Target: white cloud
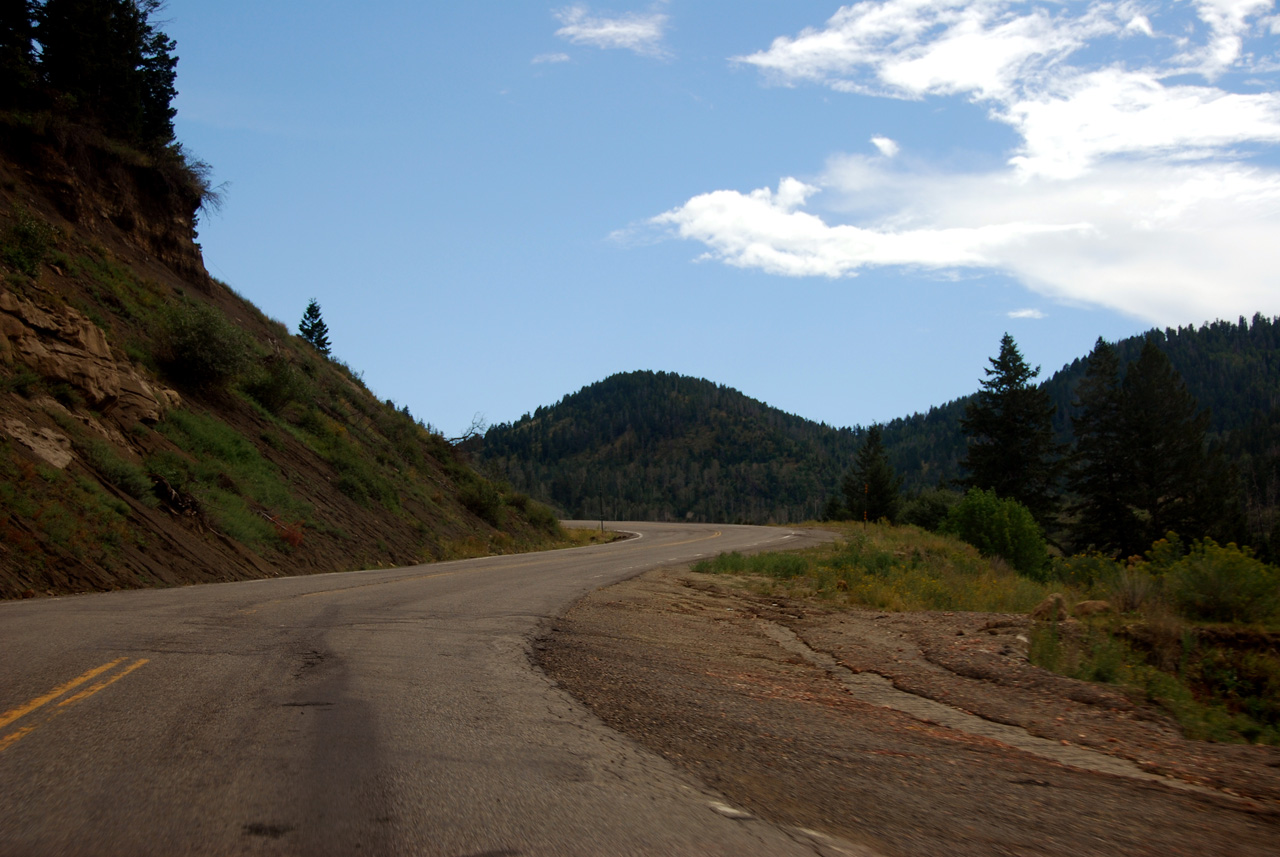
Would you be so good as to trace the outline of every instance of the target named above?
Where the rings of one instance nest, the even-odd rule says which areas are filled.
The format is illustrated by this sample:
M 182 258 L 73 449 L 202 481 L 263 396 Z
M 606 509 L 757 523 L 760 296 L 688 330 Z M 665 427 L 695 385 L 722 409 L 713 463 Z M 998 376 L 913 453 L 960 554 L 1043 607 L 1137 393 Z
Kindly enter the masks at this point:
M 1135 14 L 1128 22 L 1125 27 L 1126 32 L 1138 33 L 1150 37 L 1154 37 L 1155 33 L 1149 19 L 1145 15 L 1139 14 Z
M 1151 73 L 1105 69 L 1063 80 L 1056 91 L 1021 100 L 1008 106 L 1002 116 L 1021 132 L 1024 142 L 1020 152 L 1009 160 L 1022 172 L 1069 178 L 1083 174 L 1093 165 L 1110 156 L 1126 154 L 1203 157 L 1235 145 L 1254 142 L 1280 143 L 1280 98 L 1276 93 L 1236 94 L 1205 86 L 1165 85 Z
M 568 62 L 571 58 L 567 53 L 546 53 L 535 56 L 531 61 L 533 64 L 556 63 Z
M 604 49 L 611 48 L 627 49 L 641 55 L 656 56 L 666 55 L 662 43 L 667 22 L 667 15 L 657 12 L 645 13 L 629 13 L 616 17 L 607 17 L 591 14 L 585 5 L 574 5 L 557 10 L 554 14 L 563 26 L 556 31 L 556 35 L 573 43 L 592 46 Z
M 1007 317 L 1011 319 L 1043 319 L 1047 317 L 1045 313 L 1037 309 L 1029 308 L 1007 312 Z
M 870 141 L 884 157 L 891 158 L 895 156 L 899 153 L 900 149 L 899 145 L 892 139 L 882 136 L 873 136 Z
M 1280 293 L 1273 276 L 1280 267 L 1280 170 L 1252 163 L 1249 152 L 1273 152 L 1280 141 L 1280 100 L 1272 71 L 1253 58 L 1248 39 L 1265 37 L 1270 0 L 1200 0 L 1173 10 L 1126 1 L 1036 7 L 1006 0 L 870 0 L 841 8 L 821 27 L 778 38 L 766 50 L 736 58 L 786 86 L 813 82 L 842 92 L 914 100 L 960 95 L 985 106 L 991 120 L 1011 127 L 1020 137 L 1003 170 L 964 175 L 896 160 L 897 143 L 884 136 L 871 138 L 881 158 L 834 158 L 824 174 L 806 183 L 784 178 L 777 190 L 704 192 L 651 222 L 707 246 L 709 258 L 790 276 L 852 276 L 868 266 L 905 266 L 937 270 L 985 268 L 1013 275 L 1039 294 L 1062 301 L 1104 306 L 1163 325 L 1260 312 L 1280 313 Z M 1226 70 L 1256 72 L 1248 91 L 1232 91 L 1217 83 Z
M 1114 163 L 1072 182 L 999 173 L 944 175 L 889 172 L 872 159 L 851 156 L 834 162 L 816 185 L 785 178 L 776 192 L 764 188 L 747 194 L 725 190 L 700 195 L 652 220 L 653 224 L 707 245 L 709 258 L 787 276 L 849 277 L 868 267 L 899 266 L 939 271 L 985 269 L 1013 275 L 1035 292 L 1062 302 L 1103 306 L 1164 326 L 1262 312 L 1280 314 L 1280 292 L 1273 281 L 1280 259 L 1280 172 L 1236 165 L 1139 165 Z M 863 216 L 863 226 L 834 223 L 801 208 L 813 199 L 828 197 L 831 212 Z
M 782 179 L 776 192 L 764 187 L 745 195 L 735 191 L 718 191 L 700 195 L 681 206 L 652 219 L 655 225 L 673 228 L 680 237 L 699 240 L 711 247 L 711 255 L 738 267 L 759 267 L 771 273 L 792 276 L 848 276 L 867 266 L 908 265 L 928 268 L 989 267 L 999 263 L 1001 248 L 1019 244 L 1038 234 L 1082 230 L 1082 224 L 986 223 L 976 226 L 931 225 L 910 229 L 865 228 L 848 225 L 829 225 L 817 216 L 798 209 L 819 189 L 793 178 Z

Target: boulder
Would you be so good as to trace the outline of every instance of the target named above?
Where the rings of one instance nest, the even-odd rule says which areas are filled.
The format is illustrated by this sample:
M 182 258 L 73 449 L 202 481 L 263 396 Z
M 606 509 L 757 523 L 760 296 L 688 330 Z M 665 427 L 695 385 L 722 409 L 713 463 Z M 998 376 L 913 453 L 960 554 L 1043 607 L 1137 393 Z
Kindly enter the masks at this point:
M 1093 615 L 1112 612 L 1112 608 L 1108 601 L 1102 600 L 1088 600 L 1077 603 L 1073 609 L 1073 614 L 1078 618 L 1082 618 Z
M 1037 621 L 1062 622 L 1067 618 L 1067 612 L 1063 596 L 1059 593 L 1053 593 L 1045 598 L 1040 604 L 1031 611 L 1030 618 Z

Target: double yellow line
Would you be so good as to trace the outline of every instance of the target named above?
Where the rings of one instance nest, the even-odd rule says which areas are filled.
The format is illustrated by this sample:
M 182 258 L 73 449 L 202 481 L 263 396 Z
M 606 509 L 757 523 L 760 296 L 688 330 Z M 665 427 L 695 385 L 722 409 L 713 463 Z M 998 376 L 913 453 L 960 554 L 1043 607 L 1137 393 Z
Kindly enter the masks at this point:
M 0 752 L 4 751 L 21 739 L 71 706 L 88 698 L 148 663 L 150 659 L 138 659 L 131 664 L 82 690 L 60 699 L 65 695 L 98 677 L 113 670 L 129 658 L 122 657 L 93 668 L 73 679 L 0 715 L 0 733 L 6 731 L 10 725 L 35 712 L 54 700 L 58 700 L 54 708 L 45 710 L 43 719 L 21 725 L 16 730 L 0 736 Z

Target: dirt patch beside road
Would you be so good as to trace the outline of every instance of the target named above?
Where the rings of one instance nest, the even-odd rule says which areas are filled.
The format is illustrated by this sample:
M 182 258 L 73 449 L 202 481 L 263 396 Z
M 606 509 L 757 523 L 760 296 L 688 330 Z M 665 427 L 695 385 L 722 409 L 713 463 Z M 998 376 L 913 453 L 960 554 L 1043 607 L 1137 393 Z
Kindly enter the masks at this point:
M 887 613 L 830 608 L 749 594 L 734 579 L 663 569 L 594 593 L 571 608 L 535 646 L 535 659 L 556 681 L 610 725 L 693 773 L 738 805 L 770 821 L 821 831 L 887 855 L 990 854 L 1275 855 L 1280 841 L 1280 749 L 1188 742 L 1166 718 L 1108 688 L 1055 676 L 1026 663 L 1026 617 L 999 614 Z

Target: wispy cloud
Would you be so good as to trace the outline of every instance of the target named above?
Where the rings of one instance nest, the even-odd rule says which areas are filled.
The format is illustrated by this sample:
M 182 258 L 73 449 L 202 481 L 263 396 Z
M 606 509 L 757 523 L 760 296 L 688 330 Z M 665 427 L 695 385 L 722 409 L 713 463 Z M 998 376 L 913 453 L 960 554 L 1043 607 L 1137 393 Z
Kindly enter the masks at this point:
M 1011 319 L 1043 319 L 1047 317 L 1045 313 L 1037 309 L 1029 308 L 1024 309 L 1014 310 L 1007 313 L 1007 317 Z
M 559 63 L 567 62 L 571 59 L 569 55 L 561 52 L 562 53 L 546 53 L 537 55 L 530 61 L 534 64 Z
M 666 15 L 658 12 L 638 13 L 627 13 L 613 17 L 592 14 L 585 5 L 574 5 L 557 10 L 554 14 L 563 26 L 555 34 L 575 44 L 586 45 L 604 49 L 627 49 L 644 56 L 664 56 L 667 52 L 662 44 L 668 19 Z
M 790 276 L 851 276 L 870 266 L 910 266 L 935 269 L 986 268 L 1010 273 L 1036 292 L 1056 299 L 1106 306 L 1162 325 L 1280 309 L 1280 290 L 1273 285 L 1280 254 L 1280 172 L 1250 155 L 1274 151 L 1280 140 L 1280 103 L 1273 55 L 1259 59 L 1248 40 L 1265 36 L 1264 0 L 1202 0 L 1175 10 L 1123 1 L 1042 7 L 1002 0 L 871 0 L 842 8 L 822 26 L 775 39 L 767 49 L 735 59 L 783 85 L 815 84 L 864 96 L 916 100 L 958 95 L 985 106 L 992 121 L 1010 126 L 1019 136 L 1003 170 L 962 174 L 896 160 L 897 142 L 881 136 L 871 139 L 882 157 L 843 156 L 807 182 L 785 177 L 776 190 L 704 192 L 650 222 L 707 246 L 709 258 Z M 1247 91 L 1233 91 L 1219 82 L 1225 71 L 1252 73 Z

